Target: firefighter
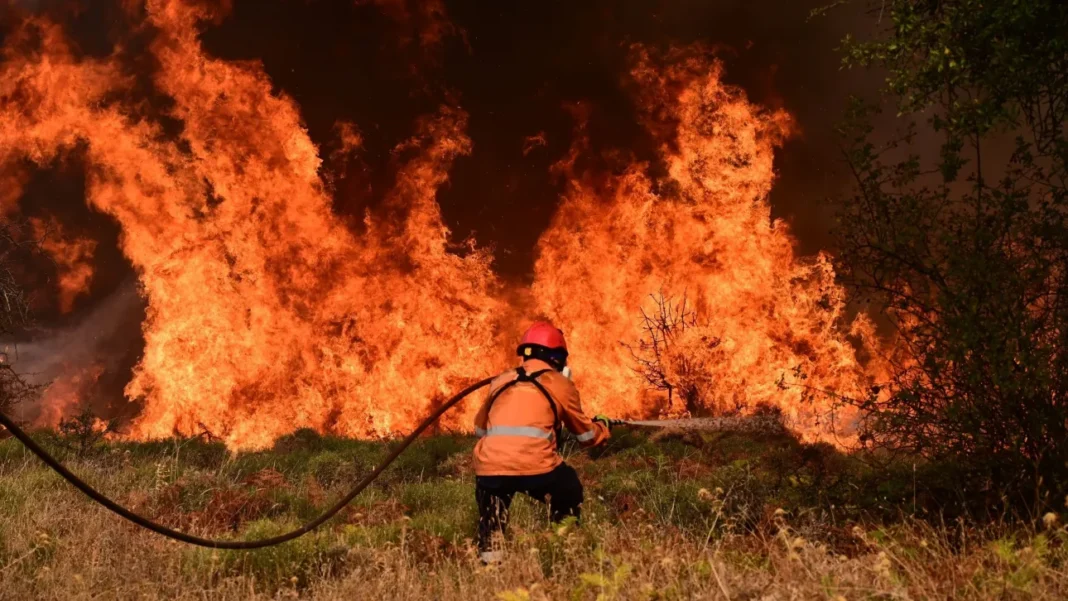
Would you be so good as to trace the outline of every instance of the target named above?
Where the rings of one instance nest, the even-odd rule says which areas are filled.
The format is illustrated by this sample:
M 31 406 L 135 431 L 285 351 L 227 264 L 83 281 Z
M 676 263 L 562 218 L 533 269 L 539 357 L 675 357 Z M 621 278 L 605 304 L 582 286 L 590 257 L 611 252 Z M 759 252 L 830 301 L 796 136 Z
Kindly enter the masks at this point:
M 564 462 L 557 450 L 561 426 L 566 427 L 585 448 L 599 445 L 609 438 L 609 420 L 601 415 L 591 419 L 582 410 L 578 391 L 570 379 L 570 370 L 567 364 L 568 353 L 563 333 L 549 322 L 536 322 L 526 331 L 517 349 L 522 365 L 498 376 L 491 384 L 485 401 L 475 419 L 475 430 L 479 440 L 474 450 L 474 465 L 476 476 L 476 498 L 479 511 L 478 542 L 481 559 L 485 564 L 500 561 L 502 552 L 493 545 L 496 533 L 503 535 L 507 524 L 509 507 L 515 493 L 522 493 L 548 505 L 550 518 L 556 523 L 570 516 L 579 519 L 583 488 L 575 470 Z

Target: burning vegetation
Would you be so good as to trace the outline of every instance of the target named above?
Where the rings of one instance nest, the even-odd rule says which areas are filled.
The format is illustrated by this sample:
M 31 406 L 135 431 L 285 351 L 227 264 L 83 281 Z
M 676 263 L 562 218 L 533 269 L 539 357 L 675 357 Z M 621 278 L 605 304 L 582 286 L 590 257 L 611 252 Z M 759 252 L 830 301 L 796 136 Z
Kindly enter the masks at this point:
M 800 163 L 821 171 L 831 160 L 810 123 L 835 84 L 764 54 L 751 74 L 752 31 L 770 32 L 792 53 L 811 51 L 799 29 L 852 3 L 790 13 L 805 3 L 675 3 L 656 1 L 519 4 L 473 16 L 462 2 L 403 0 L 273 3 L 233 0 L 128 0 L 84 4 L 16 0 L 0 5 L 0 412 L 10 438 L 0 444 L 0 589 L 23 597 L 334 598 L 770 598 L 1064 599 L 1068 590 L 1068 302 L 1068 77 L 1068 4 L 1054 0 L 891 0 L 875 3 L 867 31 L 852 20 L 840 49 L 845 67 L 877 67 L 882 91 L 875 104 L 851 103 L 830 133 L 849 188 L 800 195 L 806 216 L 784 207 L 793 148 L 813 155 Z M 482 514 L 471 494 L 474 396 L 447 412 L 435 429 L 396 444 L 459 389 L 512 365 L 518 336 L 535 319 L 562 327 L 585 413 L 613 433 L 606 444 L 577 453 L 587 433 L 535 433 L 583 473 L 582 522 L 545 523 L 549 513 L 518 500 L 503 563 L 491 567 L 471 537 Z M 165 545 L 148 533 L 120 527 L 28 458 L 31 451 L 84 492 L 92 489 L 160 525 L 226 541 L 224 550 Z M 362 58 L 389 75 L 336 86 L 330 68 L 307 59 L 308 34 L 339 64 Z M 818 195 L 835 197 L 832 240 L 809 240 L 803 224 Z M 562 25 L 551 49 L 535 19 L 536 42 L 513 65 L 495 50 L 520 44 L 534 17 Z M 340 13 L 392 33 L 366 40 L 345 29 Z M 785 102 L 792 76 L 819 98 Z M 258 29 L 252 42 L 226 27 L 242 18 Z M 328 105 L 301 87 L 327 79 Z M 283 17 L 315 12 L 307 32 Z M 751 10 L 760 13 L 732 37 L 728 29 Z M 321 27 L 327 21 L 348 39 L 336 45 Z M 354 90 L 373 100 L 349 112 Z M 897 117 L 876 117 L 890 103 Z
M 201 24 L 224 16 L 223 9 L 181 0 L 151 0 L 128 16 L 152 35 L 147 48 L 156 67 L 147 81 L 123 60 L 122 48 L 101 59 L 74 50 L 60 25 L 43 16 L 28 17 L 7 39 L 0 71 L 0 165 L 13 183 L 25 167 L 81 162 L 86 174 L 85 201 L 121 226 L 120 249 L 136 269 L 145 301 L 144 351 L 124 394 L 141 407 L 127 434 L 139 440 L 210 432 L 235 449 L 261 448 L 298 427 L 360 438 L 407 432 L 435 401 L 469 379 L 504 368 L 520 326 L 515 318 L 544 315 L 561 325 L 572 342 L 576 377 L 590 411 L 645 418 L 668 410 L 664 392 L 650 386 L 632 352 L 648 331 L 642 317 L 656 291 L 686 302 L 693 322 L 672 336 L 671 353 L 659 360 L 666 373 L 700 372 L 701 382 L 684 399 L 687 411 L 747 411 L 759 405 L 774 405 L 809 439 L 851 435 L 851 414 L 832 419 L 833 397 L 806 392 L 827 389 L 848 395 L 867 390 L 879 370 L 858 360 L 857 347 L 875 347 L 872 324 L 862 315 L 851 318 L 827 257 L 799 258 L 786 225 L 769 216 L 775 148 L 795 130 L 788 113 L 755 107 L 737 87 L 724 84 L 722 63 L 700 46 L 658 52 L 635 45 L 626 77 L 643 126 L 658 148 L 654 164 L 620 155 L 610 173 L 591 164 L 582 109 L 577 111 L 572 149 L 553 169 L 564 191 L 558 211 L 539 241 L 533 281 L 528 290 L 497 277 L 488 247 L 473 239 L 455 248 L 435 197 L 455 159 L 472 151 L 463 109 L 450 103 L 413 123 L 411 136 L 393 150 L 397 175 L 382 207 L 367 211 L 362 223 L 352 224 L 333 213 L 329 177 L 292 98 L 276 92 L 260 63 L 224 61 L 206 54 L 198 38 Z M 61 306 L 67 311 L 91 279 L 92 240 L 47 241 L 60 273 Z M 359 124 L 337 126 L 344 154 L 359 152 Z M 474 402 L 444 419 L 447 430 L 469 430 Z M 69 398 L 85 375 L 54 384 L 45 398 Z M 782 385 L 786 373 L 804 374 L 804 386 Z M 66 411 L 57 406 L 47 413 L 54 422 Z

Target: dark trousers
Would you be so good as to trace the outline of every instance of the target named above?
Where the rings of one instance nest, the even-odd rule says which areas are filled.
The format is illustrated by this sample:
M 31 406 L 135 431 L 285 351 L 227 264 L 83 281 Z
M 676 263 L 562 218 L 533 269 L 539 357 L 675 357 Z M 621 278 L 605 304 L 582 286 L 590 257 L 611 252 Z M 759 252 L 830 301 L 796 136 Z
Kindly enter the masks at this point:
M 476 476 L 476 498 L 479 510 L 478 542 L 480 551 L 490 551 L 494 533 L 499 532 L 503 533 L 507 527 L 509 507 L 515 494 L 522 493 L 548 505 L 551 521 L 558 522 L 569 516 L 580 517 L 580 504 L 583 500 L 583 487 L 574 469 L 565 464 L 560 464 L 557 468 L 545 474 L 526 476 Z

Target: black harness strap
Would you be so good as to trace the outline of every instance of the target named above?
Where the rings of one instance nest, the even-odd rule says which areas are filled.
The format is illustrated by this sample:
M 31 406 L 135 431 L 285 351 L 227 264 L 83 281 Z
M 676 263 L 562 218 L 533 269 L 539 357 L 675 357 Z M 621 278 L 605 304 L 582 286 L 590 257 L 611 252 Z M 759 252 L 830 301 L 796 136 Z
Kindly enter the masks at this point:
M 552 371 L 551 369 L 544 369 L 528 374 L 522 366 L 521 366 L 516 369 L 517 378 L 506 383 L 499 389 L 493 393 L 487 402 L 486 414 L 487 426 L 487 431 L 489 428 L 489 418 L 491 409 L 493 404 L 504 391 L 519 383 L 531 383 L 541 392 L 548 402 L 552 411 L 554 416 L 553 425 L 553 432 L 558 444 L 560 439 L 560 421 L 559 412 L 555 400 L 544 386 L 536 379 L 546 373 Z

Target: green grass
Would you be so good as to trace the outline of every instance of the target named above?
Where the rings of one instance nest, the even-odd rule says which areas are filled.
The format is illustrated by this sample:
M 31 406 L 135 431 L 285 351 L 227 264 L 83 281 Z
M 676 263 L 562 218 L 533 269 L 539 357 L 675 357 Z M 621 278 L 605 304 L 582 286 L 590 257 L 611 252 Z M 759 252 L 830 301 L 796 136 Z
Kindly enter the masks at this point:
M 735 597 L 825 599 L 984 599 L 1065 598 L 1068 536 L 1061 526 L 943 524 L 926 496 L 945 473 L 932 466 L 903 465 L 889 472 L 872 470 L 866 462 L 823 445 L 806 445 L 786 434 L 691 433 L 666 437 L 618 431 L 608 446 L 589 453 L 570 447 L 565 451 L 583 479 L 586 492 L 583 524 L 549 525 L 543 506 L 520 496 L 514 501 L 507 562 L 497 569 L 479 566 L 472 543 L 477 520 L 469 458 L 474 440 L 447 435 L 420 440 L 351 505 L 319 531 L 278 547 L 250 552 L 215 551 L 173 543 L 130 526 L 91 503 L 10 440 L 0 441 L 0 598 L 340 598 L 682 599 Z M 248 540 L 280 533 L 316 517 L 390 452 L 395 442 L 352 441 L 301 431 L 282 439 L 270 450 L 232 455 L 219 445 L 198 440 L 102 443 L 80 455 L 52 436 L 42 439 L 71 469 L 112 497 L 164 523 L 205 536 Z M 912 516 L 913 499 L 927 514 L 927 522 Z M 791 591 L 788 596 L 768 597 L 773 591 Z

